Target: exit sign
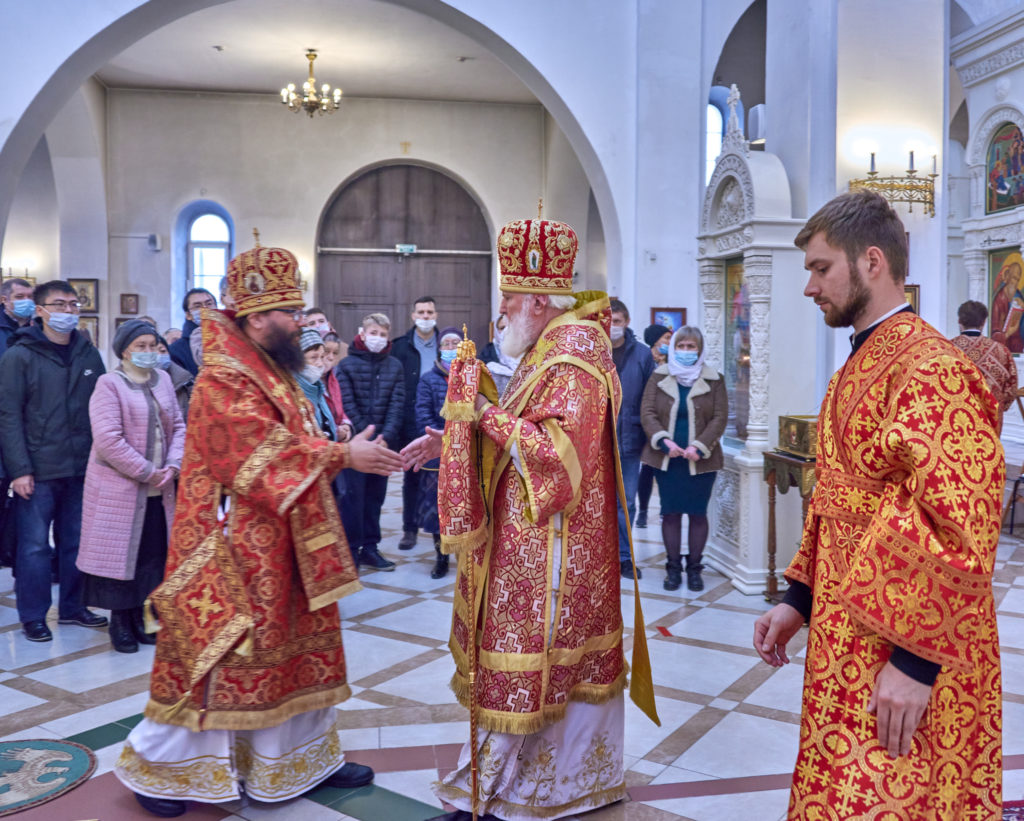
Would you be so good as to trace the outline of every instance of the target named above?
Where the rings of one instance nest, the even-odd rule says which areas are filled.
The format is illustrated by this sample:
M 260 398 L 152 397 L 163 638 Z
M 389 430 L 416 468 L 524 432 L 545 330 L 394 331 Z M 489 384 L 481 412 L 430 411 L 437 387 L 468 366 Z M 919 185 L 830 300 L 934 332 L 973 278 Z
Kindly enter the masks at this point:
M 417 250 L 416 244 L 395 244 L 395 252 L 401 254 L 409 255 L 410 254 L 415 254 Z

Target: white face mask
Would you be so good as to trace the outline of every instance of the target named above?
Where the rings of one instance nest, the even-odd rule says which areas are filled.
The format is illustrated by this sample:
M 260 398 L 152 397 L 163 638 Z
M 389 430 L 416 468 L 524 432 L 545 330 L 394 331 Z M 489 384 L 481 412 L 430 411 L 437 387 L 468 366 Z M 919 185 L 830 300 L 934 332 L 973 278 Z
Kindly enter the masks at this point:
M 416 327 L 421 331 L 425 333 L 434 329 L 436 325 L 436 320 L 432 319 L 416 319 L 415 322 Z
M 364 341 L 368 350 L 374 353 L 380 352 L 387 346 L 388 342 L 387 338 L 379 336 L 369 336 L 364 339 Z
M 625 333 L 625 327 L 612 325 L 610 328 L 610 339 L 613 341 L 617 341 L 623 338 Z
M 308 364 L 299 372 L 307 382 L 314 383 L 318 381 L 322 375 L 322 369 L 312 364 Z

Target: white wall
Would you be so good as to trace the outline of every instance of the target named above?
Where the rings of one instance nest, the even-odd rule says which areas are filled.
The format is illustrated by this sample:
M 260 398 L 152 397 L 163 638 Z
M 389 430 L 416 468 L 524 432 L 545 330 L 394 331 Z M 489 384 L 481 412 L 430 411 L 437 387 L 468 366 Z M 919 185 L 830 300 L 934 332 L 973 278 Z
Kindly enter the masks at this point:
M 421 162 L 443 169 L 462 182 L 479 201 L 492 232 L 508 220 L 535 214 L 542 183 L 545 144 L 544 114 L 540 106 L 360 99 L 347 99 L 336 115 L 312 120 L 283 110 L 276 100 L 249 95 L 204 94 L 116 90 L 108 93 L 110 264 L 110 292 L 140 292 L 143 312 L 152 313 L 161 325 L 181 325 L 180 302 L 184 272 L 174 271 L 167 242 L 180 208 L 199 198 L 223 204 L 235 221 L 237 249 L 251 247 L 253 226 L 260 229 L 263 243 L 283 246 L 295 251 L 304 271 L 313 271 L 317 226 L 322 211 L 342 183 L 363 168 L 388 160 Z M 576 226 L 585 245 L 587 190 L 578 166 L 562 155 L 557 166 L 547 168 L 548 185 L 559 192 L 576 191 L 567 201 L 580 216 Z M 153 254 L 142 241 L 115 235 L 161 233 L 166 250 Z
M 41 282 L 56 278 L 60 268 L 58 211 L 54 177 L 46 141 L 42 139 L 38 142 L 21 177 L 8 219 L 8 230 L 0 252 L 0 265 L 7 277 L 9 268 L 13 268 L 13 275 L 25 275 L 26 266 L 28 275 Z

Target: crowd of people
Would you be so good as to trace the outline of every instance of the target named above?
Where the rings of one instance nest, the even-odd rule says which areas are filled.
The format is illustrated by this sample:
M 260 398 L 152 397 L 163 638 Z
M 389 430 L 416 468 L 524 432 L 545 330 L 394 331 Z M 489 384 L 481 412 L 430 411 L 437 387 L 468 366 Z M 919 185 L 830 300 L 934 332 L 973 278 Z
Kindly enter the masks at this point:
M 436 557 L 430 576 L 442 579 L 457 556 L 452 630 L 453 688 L 461 703 L 474 706 L 479 730 L 434 792 L 455 808 L 439 820 L 556 818 L 593 809 L 624 797 L 624 692 L 658 722 L 631 535 L 638 497 L 646 521 L 652 481 L 658 483 L 667 590 L 701 591 L 709 498 L 723 461 L 729 402 L 723 375 L 708 364 L 700 328 L 649 326 L 638 341 L 626 305 L 599 292 L 571 291 L 577 238 L 568 224 L 539 219 L 508 222 L 497 239 L 502 305 L 491 342 L 479 353 L 454 325 L 438 330 L 439 307 L 431 296 L 414 300 L 409 331 L 396 337 L 389 316 L 370 312 L 347 347 L 320 308 L 305 309 L 291 252 L 259 246 L 232 259 L 218 298 L 198 287 L 185 294 L 182 336 L 170 341 L 146 318 L 123 323 L 114 335 L 112 371 L 77 326 L 80 304 L 68 282 L 0 284 L 0 425 L 5 531 L 15 530 L 15 595 L 25 638 L 49 642 L 52 582 L 59 582 L 58 624 L 109 628 L 113 650 L 130 654 L 142 643 L 157 644 L 145 716 L 127 740 L 114 772 L 149 813 L 166 818 L 184 814 L 187 801 L 286 800 L 320 784 L 349 789 L 372 782 L 372 768 L 344 761 L 333 706 L 349 696 L 337 600 L 360 589 L 359 568 L 390 572 L 396 565 L 381 552 L 380 516 L 389 477 L 403 471 L 402 551 L 430 533 Z M 790 818 L 824 817 L 839 798 L 857 815 L 885 805 L 895 817 L 989 817 L 1000 808 L 999 657 L 991 583 L 1005 475 L 999 416 L 1017 396 L 1014 362 L 981 336 L 985 306 L 961 305 L 961 334 L 951 343 L 918 317 L 904 299 L 907 250 L 905 228 L 884 198 L 864 191 L 840 195 L 811 218 L 795 239 L 810 273 L 806 289 L 831 327 L 853 327 L 852 353 L 831 381 L 819 418 L 817 482 L 784 601 L 754 623 L 754 649 L 772 667 L 788 663 L 787 643 L 810 623 L 800 749 L 791 791 Z M 632 578 L 636 603 L 631 664 L 625 662 L 619 577 Z

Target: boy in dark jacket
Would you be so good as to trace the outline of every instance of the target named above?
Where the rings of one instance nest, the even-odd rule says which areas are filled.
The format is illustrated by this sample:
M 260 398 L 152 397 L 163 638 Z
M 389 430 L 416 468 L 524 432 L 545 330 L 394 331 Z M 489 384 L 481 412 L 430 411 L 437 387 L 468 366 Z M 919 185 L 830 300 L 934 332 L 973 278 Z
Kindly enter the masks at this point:
M 386 314 L 372 313 L 363 318 L 362 326 L 349 349 L 349 355 L 338 364 L 336 373 L 341 390 L 343 406 L 356 434 L 373 425 L 376 433 L 374 441 L 385 447 L 396 449 L 400 440 L 405 402 L 402 365 L 391 354 L 391 344 L 388 340 L 390 321 Z M 380 570 L 392 571 L 396 565 L 379 554 L 381 508 L 386 494 L 387 477 L 346 469 L 344 473 L 346 490 L 342 508 L 343 522 L 350 546 L 358 563 Z
M 640 457 L 646 437 L 641 424 L 640 405 L 645 386 L 654 369 L 654 363 L 649 348 L 637 340 L 629 326 L 630 317 L 627 306 L 614 298 L 611 302 L 612 323 L 611 330 L 612 354 L 622 389 L 622 401 L 618 418 L 617 433 L 627 511 L 618 510 L 620 566 L 622 576 L 629 578 L 633 576 L 626 519 L 627 513 L 631 524 L 635 514 L 635 504 L 640 468 Z M 637 578 L 642 572 L 637 568 Z
M 82 576 L 76 565 L 80 533 L 84 479 L 92 440 L 88 403 L 97 380 L 106 371 L 96 348 L 76 330 L 80 306 L 74 289 L 67 282 L 56 280 L 37 286 L 33 296 L 36 306 L 36 321 L 16 332 L 13 343 L 0 360 L 0 452 L 15 495 L 18 538 L 15 589 L 18 611 L 27 639 L 39 642 L 53 639 L 45 620 L 52 601 L 49 535 L 52 526 L 57 550 L 60 585 L 58 623 L 97 627 L 107 626 L 107 619 L 90 612 L 82 604 Z

